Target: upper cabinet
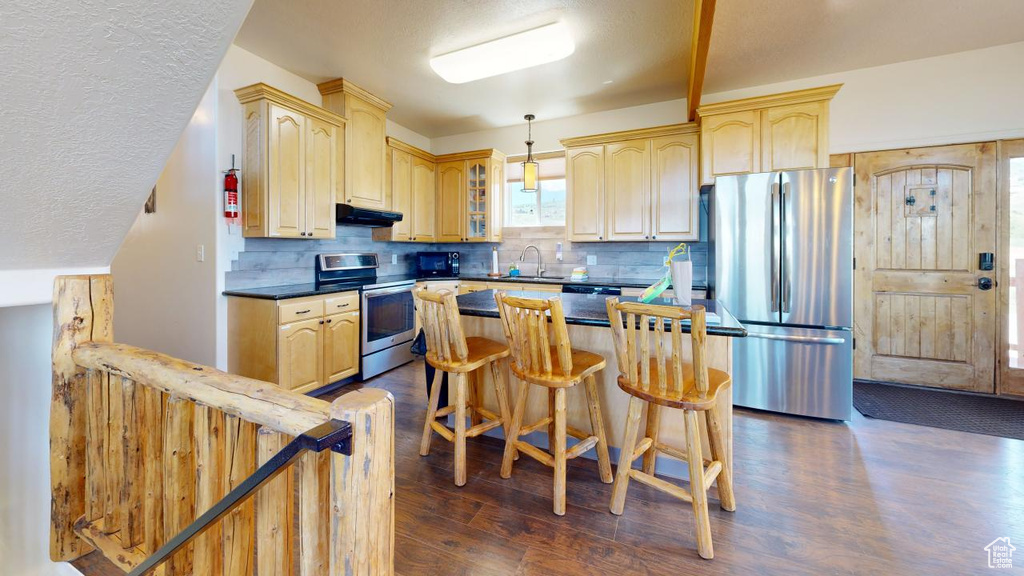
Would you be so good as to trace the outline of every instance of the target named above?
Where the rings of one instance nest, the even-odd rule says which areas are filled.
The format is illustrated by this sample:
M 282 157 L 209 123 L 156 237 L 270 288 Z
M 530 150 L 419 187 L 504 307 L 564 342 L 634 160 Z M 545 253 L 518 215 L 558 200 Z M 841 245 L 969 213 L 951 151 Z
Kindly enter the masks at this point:
M 699 238 L 698 127 L 692 123 L 562 140 L 566 148 L 567 190 L 567 238 L 571 241 L 695 240 Z
M 438 213 L 437 242 L 497 242 L 501 240 L 501 218 L 502 196 L 504 189 L 504 169 L 505 155 L 497 150 L 489 149 L 477 151 L 443 155 L 437 157 L 437 175 Z
M 403 219 L 390 227 L 374 228 L 373 235 L 374 240 L 398 241 L 434 242 L 436 225 L 436 184 L 435 180 L 436 164 L 433 155 L 393 138 L 388 138 L 388 175 L 386 189 L 393 210 L 403 213 Z
M 390 104 L 346 80 L 339 78 L 318 85 L 325 108 L 347 119 L 345 146 L 337 154 L 344 159 L 345 172 L 342 185 L 336 194 L 339 202 L 370 209 L 392 209 L 391 202 L 386 190 L 386 183 L 388 176 L 388 152 L 386 138 L 386 113 L 391 108 Z
M 784 170 L 825 168 L 829 166 L 828 135 L 829 103 L 842 85 L 833 85 L 824 87 L 707 105 L 699 107 L 701 146 L 701 183 L 712 184 L 717 176 Z
M 335 114 L 261 83 L 236 90 L 236 95 L 243 106 L 244 128 L 244 146 L 242 168 L 242 219 L 243 235 L 247 237 L 319 238 L 334 238 L 336 190 L 339 177 L 337 148 L 345 133 L 345 119 Z

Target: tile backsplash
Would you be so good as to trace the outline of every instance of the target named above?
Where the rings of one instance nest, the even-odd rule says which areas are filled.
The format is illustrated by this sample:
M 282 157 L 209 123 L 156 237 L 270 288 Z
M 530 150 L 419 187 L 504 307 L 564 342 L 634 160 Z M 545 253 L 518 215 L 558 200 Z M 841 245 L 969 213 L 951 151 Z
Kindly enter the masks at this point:
M 611 277 L 657 279 L 664 275 L 663 258 L 677 242 L 630 242 L 574 243 L 565 241 L 565 227 L 517 228 L 504 228 L 502 243 L 458 244 L 436 244 L 380 242 L 372 240 L 370 227 L 337 226 L 337 237 L 332 240 L 315 240 L 250 238 L 245 240 L 245 247 L 226 276 L 226 289 L 236 289 L 313 282 L 314 259 L 317 254 L 328 252 L 376 252 L 380 261 L 379 276 L 413 272 L 415 253 L 419 251 L 457 251 L 461 253 L 463 275 L 476 275 L 490 272 L 492 247 L 498 246 L 500 272 L 507 273 L 510 263 L 518 261 L 525 247 L 532 244 L 539 247 L 548 276 L 568 276 L 574 267 L 587 266 L 592 277 Z M 694 266 L 694 283 L 700 285 L 706 282 L 707 243 L 689 243 Z M 532 249 L 519 267 L 525 276 L 536 273 L 536 254 Z M 556 261 L 556 245 L 562 243 L 562 262 Z M 587 265 L 587 256 L 596 256 L 596 265 Z M 393 255 L 397 256 L 397 264 L 391 264 Z

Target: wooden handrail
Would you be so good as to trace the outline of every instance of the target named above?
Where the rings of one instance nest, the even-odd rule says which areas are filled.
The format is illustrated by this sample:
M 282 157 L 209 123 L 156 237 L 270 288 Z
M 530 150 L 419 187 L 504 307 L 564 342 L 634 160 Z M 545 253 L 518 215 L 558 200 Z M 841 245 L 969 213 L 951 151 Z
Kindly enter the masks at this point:
M 95 549 L 127 572 L 138 568 L 177 533 L 180 546 L 161 569 L 169 574 L 295 574 L 299 576 L 392 575 L 394 551 L 394 398 L 384 389 L 365 388 L 349 392 L 330 403 L 280 388 L 274 384 L 234 375 L 133 346 L 112 343 L 113 291 L 110 275 L 57 277 L 54 292 L 53 384 L 50 416 L 51 560 L 68 562 Z M 351 442 L 339 452 L 307 452 L 292 458 L 297 474 L 259 475 L 256 468 L 273 462 L 294 438 L 331 420 L 351 423 Z M 255 503 L 238 497 L 242 494 L 255 494 Z
M 170 395 L 182 397 L 201 405 L 214 408 L 247 421 L 294 437 L 330 420 L 330 406 L 328 402 L 283 389 L 274 384 L 231 374 L 209 367 L 192 363 L 155 352 L 128 345 L 103 342 L 84 342 L 73 350 L 72 357 L 77 365 L 84 368 L 104 371 L 130 379 L 139 384 L 155 388 Z

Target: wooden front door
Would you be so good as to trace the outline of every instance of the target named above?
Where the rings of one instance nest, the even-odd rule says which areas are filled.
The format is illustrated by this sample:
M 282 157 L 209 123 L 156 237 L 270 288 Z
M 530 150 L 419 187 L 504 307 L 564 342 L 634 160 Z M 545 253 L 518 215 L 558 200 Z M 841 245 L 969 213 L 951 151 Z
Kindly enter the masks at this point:
M 985 392 L 994 392 L 997 323 L 995 289 L 983 290 L 978 287 L 980 277 L 995 278 L 994 273 L 978 270 L 979 253 L 996 251 L 996 160 L 994 143 L 984 143 L 856 154 L 854 164 L 856 172 L 855 235 L 855 377 L 876 380 Z

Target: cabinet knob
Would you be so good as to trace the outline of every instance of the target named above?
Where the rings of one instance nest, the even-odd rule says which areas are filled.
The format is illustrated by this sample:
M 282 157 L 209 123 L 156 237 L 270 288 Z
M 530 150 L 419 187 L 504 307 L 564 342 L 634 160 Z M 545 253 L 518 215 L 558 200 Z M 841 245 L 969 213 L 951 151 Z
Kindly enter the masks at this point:
M 603 240 L 603 236 L 599 236 L 598 238 L 599 240 Z
M 649 236 L 647 235 L 645 235 L 645 239 L 649 239 Z
M 324 320 L 320 320 L 319 323 L 319 324 L 323 325 L 324 324 Z
M 332 321 L 332 319 L 327 319 L 326 321 L 327 323 L 331 323 Z
M 656 235 L 652 235 L 652 239 L 656 239 L 657 238 Z
M 304 232 L 300 232 L 301 237 L 302 236 L 304 236 L 307 234 Z

